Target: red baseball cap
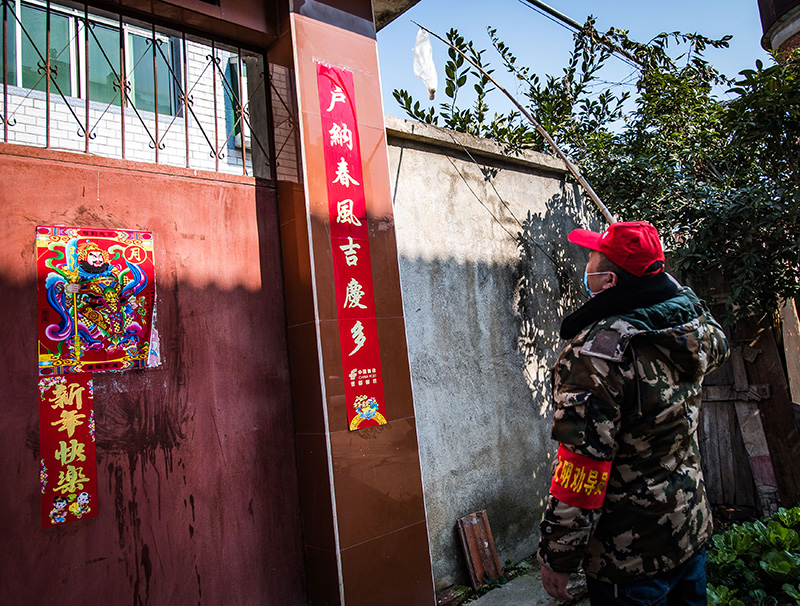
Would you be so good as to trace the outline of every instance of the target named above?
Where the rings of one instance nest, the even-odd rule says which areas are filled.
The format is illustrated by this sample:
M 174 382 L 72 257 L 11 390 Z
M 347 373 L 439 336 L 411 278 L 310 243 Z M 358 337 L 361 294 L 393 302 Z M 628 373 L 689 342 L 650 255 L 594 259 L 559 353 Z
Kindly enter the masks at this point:
M 644 221 L 620 222 L 612 223 L 604 232 L 599 233 L 577 228 L 568 234 L 568 240 L 573 243 L 600 252 L 615 264 L 638 277 L 653 275 L 663 271 L 665 258 L 659 235 L 655 227 Z

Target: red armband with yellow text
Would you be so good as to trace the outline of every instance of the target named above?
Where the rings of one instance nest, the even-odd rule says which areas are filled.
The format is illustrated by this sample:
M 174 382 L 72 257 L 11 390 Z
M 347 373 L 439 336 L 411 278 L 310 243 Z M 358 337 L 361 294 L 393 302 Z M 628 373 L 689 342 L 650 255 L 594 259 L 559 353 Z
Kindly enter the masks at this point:
M 612 463 L 608 461 L 602 461 L 583 456 L 568 449 L 560 443 L 558 453 L 558 463 L 555 470 L 550 489 L 551 494 L 560 501 L 568 505 L 585 509 L 597 509 L 602 506 L 605 496 L 607 483 Z

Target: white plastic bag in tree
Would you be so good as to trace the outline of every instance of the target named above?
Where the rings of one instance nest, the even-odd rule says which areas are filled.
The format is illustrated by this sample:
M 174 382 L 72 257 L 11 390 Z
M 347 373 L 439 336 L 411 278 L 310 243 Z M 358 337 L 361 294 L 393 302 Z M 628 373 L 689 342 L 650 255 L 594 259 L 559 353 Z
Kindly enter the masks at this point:
M 419 77 L 425 85 L 428 91 L 430 100 L 433 100 L 438 86 L 438 79 L 432 53 L 432 48 L 428 32 L 421 28 L 417 34 L 415 44 L 413 48 L 414 56 L 414 62 L 413 67 L 415 76 Z

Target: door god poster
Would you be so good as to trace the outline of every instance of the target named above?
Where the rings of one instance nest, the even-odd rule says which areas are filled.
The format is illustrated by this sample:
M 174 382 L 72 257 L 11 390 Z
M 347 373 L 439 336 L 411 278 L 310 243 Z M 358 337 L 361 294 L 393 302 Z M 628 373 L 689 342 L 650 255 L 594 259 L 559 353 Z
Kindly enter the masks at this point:
M 151 337 L 155 336 L 152 326 L 155 296 L 153 241 L 151 232 L 52 226 L 38 226 L 36 243 L 38 284 L 38 355 L 40 376 L 54 376 L 69 373 L 132 368 L 147 366 L 151 351 Z

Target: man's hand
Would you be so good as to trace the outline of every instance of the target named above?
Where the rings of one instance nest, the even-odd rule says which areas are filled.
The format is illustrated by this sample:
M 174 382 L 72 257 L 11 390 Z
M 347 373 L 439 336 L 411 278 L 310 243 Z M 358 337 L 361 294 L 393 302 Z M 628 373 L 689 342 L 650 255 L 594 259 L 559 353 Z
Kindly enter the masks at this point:
M 541 572 L 542 584 L 549 595 L 560 600 L 572 600 L 573 596 L 567 592 L 566 586 L 571 575 L 568 573 L 562 573 L 556 572 L 542 565 Z
M 67 283 L 64 288 L 65 292 L 69 294 L 75 294 L 80 293 L 80 285 L 76 283 Z

